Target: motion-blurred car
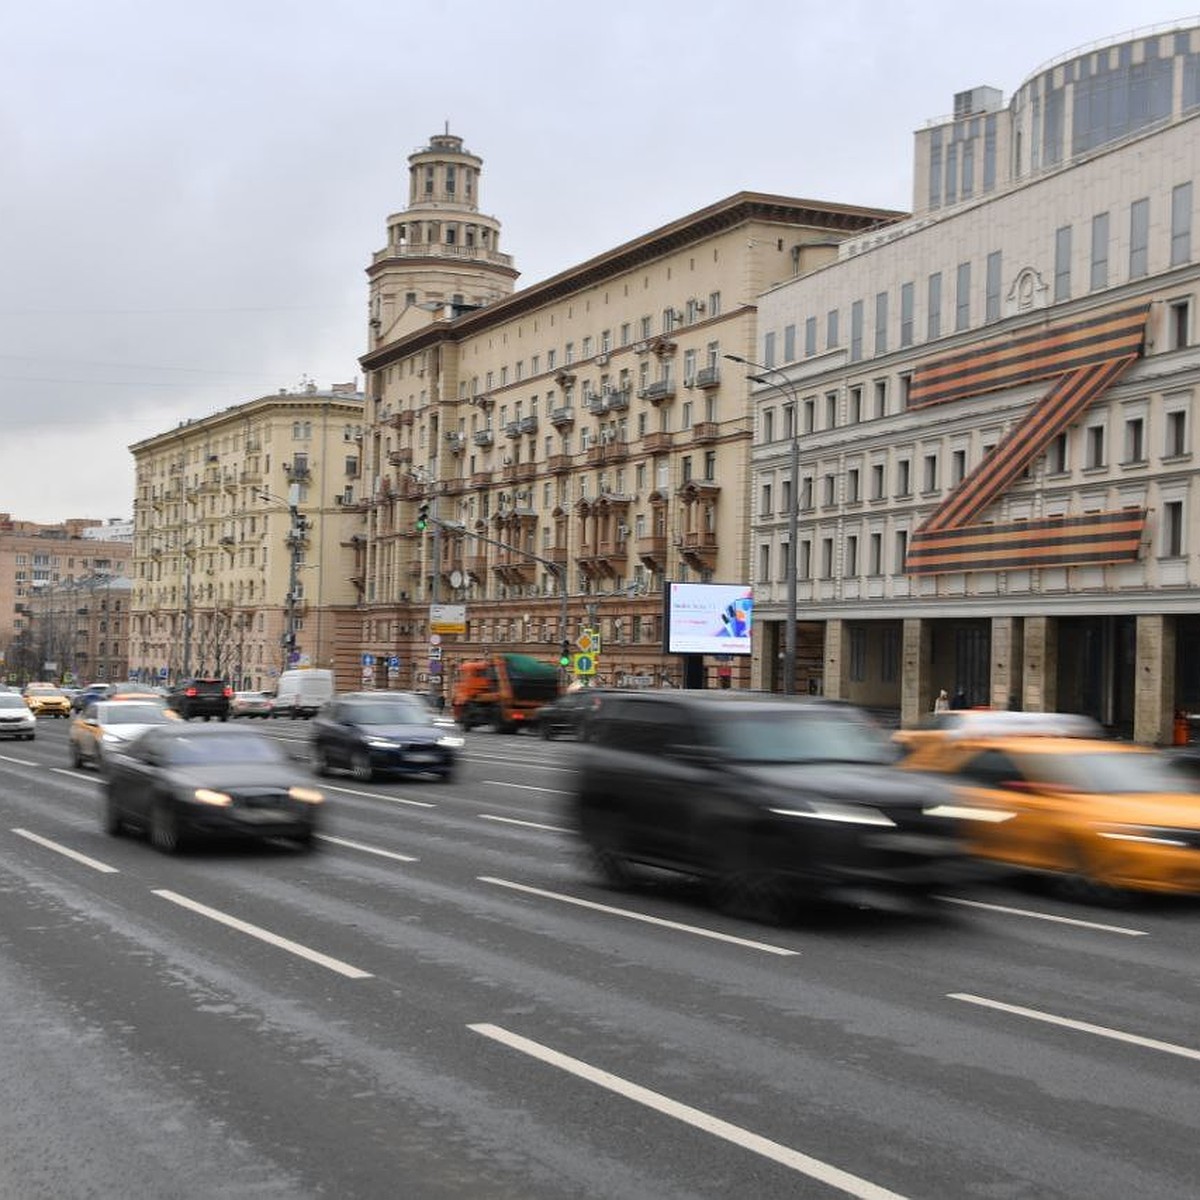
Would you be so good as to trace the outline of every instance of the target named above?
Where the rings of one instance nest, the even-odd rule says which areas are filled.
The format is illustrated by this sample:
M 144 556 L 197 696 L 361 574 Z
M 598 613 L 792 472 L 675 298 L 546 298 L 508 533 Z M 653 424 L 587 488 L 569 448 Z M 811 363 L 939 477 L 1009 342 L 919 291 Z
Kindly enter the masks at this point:
M 1076 714 L 984 709 L 944 710 L 925 715 L 916 727 L 894 731 L 891 739 L 907 754 L 921 747 L 954 738 L 969 737 L 1000 737 L 1027 734 L 1099 739 L 1104 736 L 1103 727 L 1092 718 Z
M 62 718 L 70 717 L 71 703 L 69 697 L 56 685 L 41 683 L 31 683 L 25 688 L 24 695 L 26 703 L 35 716 L 50 716 Z
M 174 854 L 200 836 L 232 836 L 242 838 L 289 838 L 310 849 L 319 830 L 323 793 L 314 788 L 274 740 L 250 729 L 190 725 L 178 720 L 148 729 L 107 759 L 103 822 L 106 833 L 117 837 L 130 828 L 145 832 L 158 850 Z
M 0 692 L 0 737 L 8 737 L 24 740 L 34 740 L 36 731 L 36 718 L 24 699 L 18 692 Z
M 230 702 L 229 713 L 230 717 L 270 718 L 273 711 L 273 699 L 269 694 L 259 691 L 235 691 Z
M 108 756 L 128 743 L 149 727 L 168 723 L 176 717 L 155 697 L 147 696 L 141 699 L 99 701 L 88 705 L 72 723 L 68 741 L 68 750 L 71 763 L 76 769 L 87 763 L 101 771 Z
M 72 711 L 78 712 L 91 703 L 108 698 L 108 694 L 116 688 L 116 684 L 93 682 L 78 690 L 71 700 Z
M 858 900 L 916 898 L 970 876 L 952 790 L 936 778 L 918 777 L 896 769 L 897 751 L 866 713 L 836 702 L 723 691 L 610 692 L 590 719 L 587 738 L 580 742 L 573 802 L 575 825 L 606 880 L 621 887 L 636 880 L 638 864 L 706 877 L 723 906 L 752 915 L 772 915 L 798 895 L 816 893 Z
M 537 711 L 534 726 L 544 739 L 551 740 L 558 738 L 578 738 L 591 715 L 597 710 L 605 693 L 602 688 L 587 688 L 576 691 L 564 693 Z
M 201 716 L 206 722 L 213 717 L 225 722 L 229 716 L 233 689 L 223 679 L 208 677 L 196 677 L 179 681 L 169 692 L 166 698 L 167 706 L 174 710 L 185 721 Z
M 325 775 L 338 768 L 349 770 L 358 780 L 369 781 L 379 774 L 435 774 L 445 782 L 454 778 L 460 748 L 465 743 L 461 734 L 437 722 L 424 700 L 416 694 L 393 692 L 343 693 L 324 707 L 314 719 L 311 736 L 312 756 L 316 773 Z
M 1014 734 L 1006 737 L 962 737 L 920 747 L 904 761 L 907 768 L 941 774 L 956 784 L 959 804 L 982 811 L 986 819 L 969 822 L 971 850 L 980 857 L 1005 866 L 1055 874 L 1071 894 L 1083 899 L 1112 900 L 1127 892 L 1200 893 L 1200 797 L 1161 752 L 1115 741 Z

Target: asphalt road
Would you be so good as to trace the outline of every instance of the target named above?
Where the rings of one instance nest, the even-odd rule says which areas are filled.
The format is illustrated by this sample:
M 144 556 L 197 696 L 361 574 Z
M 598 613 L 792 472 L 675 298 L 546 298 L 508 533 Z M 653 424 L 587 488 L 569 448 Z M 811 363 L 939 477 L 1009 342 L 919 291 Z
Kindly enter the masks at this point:
M 1200 1177 L 1200 903 L 1156 903 L 1109 910 L 1072 905 L 1039 888 L 992 888 L 925 920 L 861 910 L 819 912 L 783 930 L 735 921 L 709 909 L 697 887 L 667 878 L 628 894 L 600 887 L 561 825 L 571 745 L 473 731 L 459 783 L 326 781 L 329 817 L 321 852 L 308 856 L 285 846 L 204 848 L 175 860 L 101 832 L 98 777 L 68 767 L 66 724 L 42 720 L 36 742 L 0 744 L 0 1198 L 372 1197 L 700 1197 L 1195 1198 Z M 260 726 L 303 755 L 307 725 L 283 721 Z

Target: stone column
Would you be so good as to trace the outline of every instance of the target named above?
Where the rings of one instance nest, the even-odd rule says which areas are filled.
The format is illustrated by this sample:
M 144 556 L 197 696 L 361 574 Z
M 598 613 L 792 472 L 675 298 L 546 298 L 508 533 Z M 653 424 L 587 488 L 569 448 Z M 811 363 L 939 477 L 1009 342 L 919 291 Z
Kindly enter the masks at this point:
M 825 631 L 824 696 L 834 699 L 845 699 L 849 692 L 848 668 L 849 662 L 848 627 L 846 622 L 840 619 L 832 619 L 826 622 Z
M 989 705 L 994 709 L 1007 710 L 1021 703 L 1020 691 L 1021 687 L 1023 654 L 1023 624 L 1019 618 L 1007 617 L 992 618 L 991 639 L 990 687 Z
M 1175 684 L 1176 624 L 1173 616 L 1145 614 L 1137 616 L 1134 712 L 1134 740 L 1141 743 L 1162 745 L 1171 744 L 1173 731 Z
M 1055 618 L 1040 616 L 1025 618 L 1023 643 L 1024 657 L 1021 693 L 1022 706 L 1026 711 L 1045 712 L 1057 711 L 1057 687 L 1058 655 L 1057 624 Z
M 931 682 L 932 628 L 928 621 L 907 617 L 903 622 L 901 706 L 901 724 L 906 728 L 914 726 L 924 714 L 932 710 L 935 693 Z

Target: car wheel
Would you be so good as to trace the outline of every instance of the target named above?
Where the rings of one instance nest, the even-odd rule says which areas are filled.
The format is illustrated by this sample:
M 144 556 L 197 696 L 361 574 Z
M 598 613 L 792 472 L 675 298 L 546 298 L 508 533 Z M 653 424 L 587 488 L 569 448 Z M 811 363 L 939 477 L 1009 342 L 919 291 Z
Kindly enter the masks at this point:
M 718 838 L 725 843 L 721 849 L 719 863 L 711 883 L 711 896 L 716 907 L 728 915 L 770 925 L 785 924 L 792 914 L 792 900 L 778 873 L 761 865 L 761 860 L 742 839 L 727 834 L 717 833 Z
M 1064 857 L 1069 866 L 1059 880 L 1058 890 L 1064 898 L 1086 904 L 1110 907 L 1124 907 L 1132 901 L 1131 892 L 1107 883 L 1097 877 L 1096 868 L 1085 848 L 1077 844 L 1071 844 L 1066 849 Z
M 457 774 L 456 770 L 453 768 L 448 768 L 440 772 L 440 780 L 444 783 L 451 783 L 455 781 Z
M 360 749 L 353 752 L 351 759 L 351 770 L 355 779 L 361 782 L 370 782 L 374 777 L 374 772 L 368 752 Z
M 155 849 L 164 854 L 171 855 L 179 853 L 183 847 L 183 839 L 177 814 L 164 801 L 157 801 L 151 810 L 150 829 L 150 840 Z
M 316 851 L 321 847 L 315 830 L 310 830 L 295 837 L 295 841 L 302 852 L 308 853 L 312 853 Z
M 314 760 L 314 771 L 319 776 L 327 776 L 331 774 L 331 768 L 326 749 L 321 746 L 317 746 L 314 751 L 313 762 Z
M 551 725 L 543 722 L 541 731 L 543 739 L 547 741 L 554 740 L 554 733 Z
M 103 814 L 103 831 L 111 837 L 118 837 L 122 835 L 125 828 L 125 824 L 119 808 L 113 796 L 109 793 L 105 799 Z

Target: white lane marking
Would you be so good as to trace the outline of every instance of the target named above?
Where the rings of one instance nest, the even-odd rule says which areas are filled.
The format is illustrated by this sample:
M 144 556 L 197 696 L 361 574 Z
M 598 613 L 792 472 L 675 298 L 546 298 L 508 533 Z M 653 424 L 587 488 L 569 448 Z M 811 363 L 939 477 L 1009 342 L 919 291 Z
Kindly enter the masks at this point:
M 1056 923 L 1128 936 L 1148 936 L 1148 932 L 1131 928 L 1089 921 L 988 903 L 947 896 L 939 896 L 935 898 L 941 902 Z
M 103 781 L 94 773 L 89 773 L 78 770 L 54 767 L 49 770 L 73 778 L 86 780 L 90 782 L 99 783 Z
M 860 1177 L 635 1083 L 492 1024 L 478 1023 L 467 1026 L 472 1031 L 630 1100 L 764 1157 L 861 1200 L 905 1200 L 902 1196 Z
M 227 914 L 169 890 L 153 888 L 151 893 L 169 901 L 276 947 L 287 951 L 352 979 L 372 978 L 371 974 L 348 964 Z
M 20 836 L 102 873 L 119 873 L 117 868 L 85 855 L 44 837 L 22 828 L 14 828 L 12 831 Z
M 30 766 L 37 766 L 42 765 L 37 762 L 32 760 L 24 760 L 5 755 L 0 755 L 0 761 L 12 763 L 17 765 Z
M 479 819 L 548 831 L 563 833 L 569 833 L 574 832 L 569 829 L 546 824 L 489 814 L 478 814 Z
M 798 951 L 648 915 L 492 877 L 476 877 L 482 882 L 588 909 L 731 944 L 753 949 L 780 956 L 798 956 Z
M 333 792 L 382 800 L 398 804 L 424 808 L 435 808 L 436 804 L 429 802 L 423 802 L 402 797 L 341 787 L 326 784 L 322 783 L 321 787 L 325 791 Z
M 530 785 L 491 780 L 484 781 L 486 786 L 514 788 L 560 795 L 566 795 L 571 793 L 564 790 Z
M 564 773 L 574 771 L 573 767 L 554 766 L 524 760 L 517 762 L 509 758 L 468 753 L 464 756 L 472 762 L 488 762 L 511 766 L 519 766 L 522 770 L 531 769 Z
M 1184 1057 L 1200 1061 L 1200 1050 L 1153 1039 L 1090 1023 L 964 993 L 949 993 L 948 998 L 1028 1018 L 1034 1020 Z
M 318 840 L 341 846 L 407 863 L 420 861 L 415 857 L 370 846 L 357 842 L 329 835 L 317 834 Z

